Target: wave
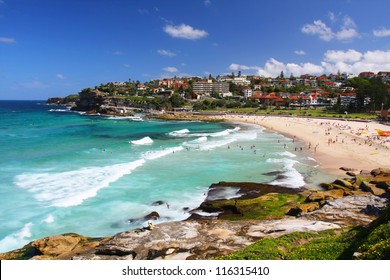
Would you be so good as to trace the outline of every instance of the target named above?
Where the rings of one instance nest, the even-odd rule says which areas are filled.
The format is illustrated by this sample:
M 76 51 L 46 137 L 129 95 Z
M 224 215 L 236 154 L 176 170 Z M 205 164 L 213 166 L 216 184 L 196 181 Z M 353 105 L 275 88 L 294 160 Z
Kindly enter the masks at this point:
M 290 152 L 286 151 L 282 152 L 276 153 L 274 154 L 278 155 L 292 158 L 296 157 L 296 155 Z
M 303 175 L 298 172 L 294 167 L 295 163 L 300 163 L 298 161 L 286 158 L 282 159 L 271 159 L 267 159 L 268 164 L 269 163 L 282 163 L 283 165 L 283 169 L 282 178 L 279 178 L 269 183 L 269 184 L 274 185 L 279 185 L 292 188 L 298 188 L 302 187 L 306 184 L 305 183 Z
M 149 137 L 144 137 L 144 138 L 137 140 L 130 141 L 130 143 L 134 144 L 135 145 L 149 145 L 153 143 L 153 140 Z
M 183 129 L 181 130 L 173 131 L 169 133 L 168 134 L 168 135 L 176 137 L 183 137 L 184 135 L 189 133 L 190 131 L 187 129 Z
M 27 190 L 33 194 L 36 200 L 47 204 L 47 206 L 66 207 L 74 206 L 82 204 L 84 200 L 96 196 L 97 192 L 101 189 L 116 181 L 125 175 L 129 174 L 135 169 L 145 163 L 145 160 L 141 159 L 133 162 L 101 167 L 88 167 L 66 172 L 50 173 L 36 173 L 38 174 L 24 173 L 16 176 L 14 182 L 17 186 Z
M 191 132 L 187 129 L 184 129 L 168 133 L 168 135 L 176 137 L 190 138 L 191 137 L 218 137 L 227 136 L 231 134 L 240 130 L 240 127 L 236 127 L 233 129 L 227 129 L 219 132 L 205 133 L 189 133 Z
M 184 147 L 180 146 L 176 147 L 168 148 L 162 150 L 156 151 L 148 151 L 142 154 L 142 158 L 148 160 L 152 160 L 166 156 L 170 154 L 184 150 Z
M 42 221 L 49 224 L 54 222 L 54 218 L 53 215 L 50 214 L 47 218 Z
M 73 112 L 69 109 L 71 108 L 66 108 L 68 109 L 50 109 L 47 111 L 52 112 Z
M 27 240 L 32 236 L 31 229 L 32 225 L 33 227 L 33 223 L 29 222 L 29 223 L 25 224 L 22 229 L 7 236 L 1 240 L 0 241 L 0 252 L 6 252 L 12 250 L 16 248 L 20 248 L 30 241 L 31 240 Z
M 140 122 L 145 121 L 139 116 L 108 116 L 106 117 L 105 118 L 105 119 L 112 120 L 127 120 L 138 121 Z

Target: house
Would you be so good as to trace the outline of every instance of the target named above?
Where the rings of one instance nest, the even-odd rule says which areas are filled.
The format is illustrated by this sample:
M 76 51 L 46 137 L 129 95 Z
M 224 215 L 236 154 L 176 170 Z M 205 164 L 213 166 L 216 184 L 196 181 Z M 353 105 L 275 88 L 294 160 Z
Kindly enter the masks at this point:
M 276 93 L 273 92 L 267 95 L 264 95 L 259 98 L 260 103 L 265 105 L 268 106 L 280 106 L 284 105 L 285 100 L 279 96 L 276 96 Z
M 206 81 L 193 82 L 193 92 L 198 94 L 202 94 L 209 95 L 214 92 L 217 93 L 221 94 L 225 94 L 229 92 L 229 84 L 225 82 L 219 82 L 215 83 L 211 80 L 210 79 Z
M 367 78 L 369 79 L 376 76 L 375 73 L 371 72 L 361 72 L 359 75 L 360 78 Z
M 252 91 L 253 93 L 252 89 L 248 88 L 244 88 L 242 91 L 243 95 L 244 93 L 244 98 L 248 99 L 249 98 L 252 96 Z

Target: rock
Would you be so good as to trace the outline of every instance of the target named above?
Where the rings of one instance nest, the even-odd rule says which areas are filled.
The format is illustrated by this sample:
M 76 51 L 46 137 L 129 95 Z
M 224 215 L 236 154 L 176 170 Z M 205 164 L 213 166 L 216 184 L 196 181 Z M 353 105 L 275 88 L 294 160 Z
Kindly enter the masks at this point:
M 302 211 L 304 213 L 311 212 L 320 208 L 320 207 L 319 203 L 315 202 L 310 202 L 312 203 L 306 203 L 298 205 L 298 206 Z
M 360 173 L 360 175 L 365 176 L 371 176 L 371 171 L 369 170 L 361 170 Z
M 71 251 L 78 245 L 81 240 L 81 237 L 76 235 L 55 235 L 57 236 L 52 236 L 37 240 L 32 242 L 31 246 L 36 248 L 40 252 L 44 255 L 52 255 L 57 256 Z
M 293 216 L 297 216 L 302 213 L 302 209 L 300 209 L 300 208 L 296 206 L 297 207 L 290 208 L 286 214 L 286 215 Z
M 359 188 L 364 191 L 369 192 L 375 195 L 379 196 L 385 193 L 386 191 L 383 189 L 377 187 L 373 184 L 364 181 L 360 184 Z
M 302 213 L 306 213 L 314 211 L 320 208 L 320 204 L 317 202 L 309 202 L 311 203 L 306 203 L 300 204 L 294 207 L 290 208 L 288 212 L 285 214 L 292 216 L 297 216 L 301 214 Z
M 324 195 L 326 200 L 340 198 L 344 196 L 345 196 L 346 192 L 344 190 L 340 189 L 334 189 L 336 190 L 331 190 L 323 192 Z
M 378 182 L 377 184 L 376 182 L 376 187 L 382 189 L 386 191 L 390 190 L 390 182 Z
M 156 201 L 151 204 L 153 206 L 159 206 L 165 203 L 163 202 L 165 201 L 158 200 L 160 201 Z
M 357 171 L 357 169 L 353 168 L 345 167 L 341 167 L 338 169 L 345 171 Z
M 305 202 L 319 202 L 325 200 L 325 197 L 324 192 L 317 191 L 312 193 L 306 198 Z
M 349 171 L 345 173 L 349 176 L 354 177 L 357 175 L 355 172 Z
M 366 225 L 373 221 L 376 217 L 372 215 L 367 215 L 363 210 L 367 208 L 367 205 L 370 205 L 381 210 L 387 206 L 387 200 L 383 198 L 374 195 L 370 193 L 358 195 L 351 195 L 336 199 L 332 201 L 328 201 L 323 207 L 315 211 L 308 213 L 302 213 L 300 218 L 310 219 L 318 221 L 325 221 L 348 226 Z
M 370 173 L 375 176 L 382 175 L 386 176 L 390 176 L 390 169 L 381 168 L 377 168 L 377 169 L 372 170 Z
M 143 218 L 146 220 L 156 220 L 160 218 L 160 216 L 158 212 L 154 211 L 150 213 Z
M 341 186 L 349 189 L 353 189 L 353 187 L 352 183 L 342 179 L 338 179 L 334 181 L 333 184 Z

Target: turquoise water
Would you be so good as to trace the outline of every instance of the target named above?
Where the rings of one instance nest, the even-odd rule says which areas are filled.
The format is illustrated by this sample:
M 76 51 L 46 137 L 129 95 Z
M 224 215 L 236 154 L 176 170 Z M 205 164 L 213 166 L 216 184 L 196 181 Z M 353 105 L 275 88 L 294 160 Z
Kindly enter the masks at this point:
M 294 188 L 311 185 L 317 177 L 326 176 L 317 169 L 315 160 L 294 149 L 298 144 L 281 135 L 266 131 L 260 127 L 240 124 L 197 122 L 182 122 L 151 120 L 144 117 L 126 118 L 84 115 L 57 107 L 51 107 L 36 101 L 0 101 L 0 224 L 0 253 L 18 248 L 35 239 L 50 235 L 72 232 L 90 236 L 104 236 L 142 226 L 147 222 L 141 218 L 153 211 L 157 211 L 161 217 L 158 222 L 186 219 L 190 214 L 182 208 L 196 208 L 203 200 L 210 184 L 221 181 L 239 181 L 268 182 Z M 284 177 L 278 180 L 264 173 L 282 170 Z M 155 201 L 164 201 L 162 205 L 152 206 Z

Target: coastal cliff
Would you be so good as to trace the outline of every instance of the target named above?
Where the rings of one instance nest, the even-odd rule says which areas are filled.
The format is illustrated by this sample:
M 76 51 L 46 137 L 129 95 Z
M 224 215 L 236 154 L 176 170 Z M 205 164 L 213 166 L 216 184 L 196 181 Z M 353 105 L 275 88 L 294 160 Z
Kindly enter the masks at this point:
M 119 233 L 111 237 L 99 238 L 84 237 L 76 234 L 67 234 L 43 238 L 30 243 L 21 249 L 1 254 L 0 259 L 67 259 L 80 260 L 151 259 L 212 259 L 216 258 L 239 259 L 331 259 L 341 258 L 385 259 L 390 257 L 390 211 L 388 205 L 390 190 L 390 169 L 375 169 L 370 172 L 364 171 L 357 174 L 348 171 L 350 177 L 337 180 L 329 184 L 322 184 L 323 190 L 313 191 L 302 189 L 297 190 L 264 184 L 235 182 L 221 182 L 210 186 L 206 199 L 198 208 L 191 211 L 193 215 L 188 220 L 158 224 L 152 228 L 136 229 Z M 223 196 L 227 189 L 235 190 L 237 197 L 230 199 Z M 318 252 L 314 255 L 309 255 L 305 249 L 311 252 L 313 241 Z M 265 244 L 272 241 L 274 245 L 270 248 Z

